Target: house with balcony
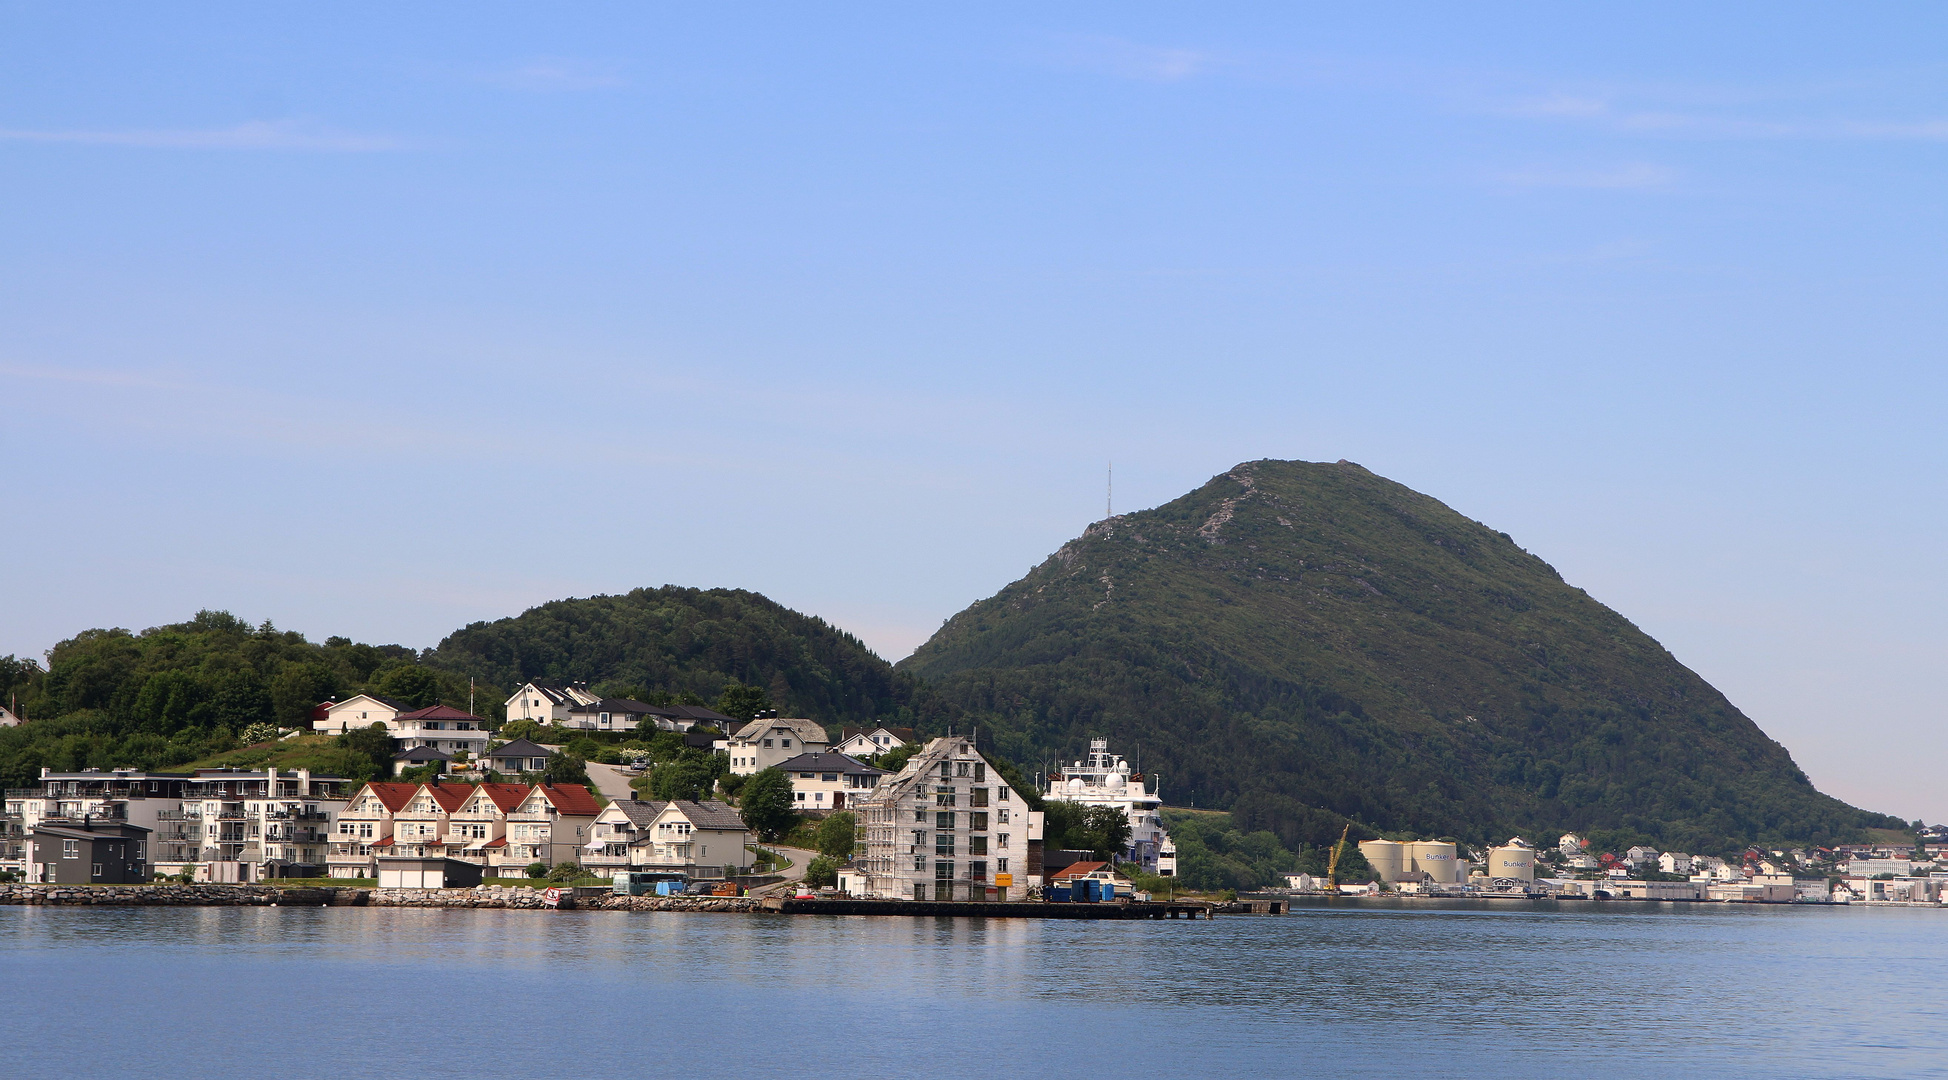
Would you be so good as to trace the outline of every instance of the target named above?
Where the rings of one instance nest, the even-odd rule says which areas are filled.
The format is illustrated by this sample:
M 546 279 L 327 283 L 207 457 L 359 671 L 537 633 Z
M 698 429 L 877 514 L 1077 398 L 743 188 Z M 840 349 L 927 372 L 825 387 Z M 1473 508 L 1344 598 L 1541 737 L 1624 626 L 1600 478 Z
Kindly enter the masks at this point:
M 393 782 L 374 782 L 366 784 L 354 793 L 338 817 L 327 854 L 327 876 L 346 878 L 370 878 L 376 874 L 374 856 L 392 846 L 394 816 L 406 807 L 417 793 L 419 785 Z
M 727 741 L 726 751 L 730 760 L 730 773 L 737 775 L 749 775 L 780 764 L 802 754 L 823 752 L 829 749 L 830 740 L 823 726 L 809 719 L 784 719 L 762 715 L 733 733 Z
M 419 785 L 404 807 L 395 813 L 393 821 L 393 842 L 386 855 L 420 858 L 445 856 L 452 814 L 462 806 L 473 793 L 473 785 L 444 783 L 436 781 Z
M 714 878 L 745 872 L 753 860 L 748 847 L 755 839 L 735 809 L 719 801 L 651 801 L 621 800 L 604 807 L 592 823 L 590 839 L 583 846 L 581 864 L 595 874 L 611 874 L 621 870 L 680 872 L 692 878 Z
M 578 862 L 582 846 L 589 840 L 589 829 L 601 809 L 590 792 L 582 785 L 537 785 L 530 786 L 516 807 L 507 814 L 507 844 L 500 854 L 490 857 L 490 864 L 503 870 L 502 876 L 521 876 L 527 865 L 538 861 L 553 866 L 565 862 Z
M 858 816 L 863 852 L 853 860 L 867 896 L 923 900 L 978 899 L 1024 899 L 1033 874 L 1039 874 L 1039 816 L 975 748 L 970 738 L 952 736 L 932 739 L 895 775 L 883 778 L 874 789 L 851 806 Z
M 847 809 L 848 805 L 871 792 L 888 772 L 839 753 L 807 753 L 782 762 L 778 767 L 790 777 L 793 790 L 793 808 L 798 811 L 818 813 Z
M 403 750 L 425 748 L 445 753 L 455 758 L 464 756 L 469 759 L 476 757 L 485 749 L 490 737 L 485 719 L 448 706 L 438 705 L 403 713 L 394 718 L 389 724 L 396 749 Z
M 564 726 L 572 729 L 611 732 L 635 732 L 641 721 L 654 715 L 657 708 L 639 701 L 619 698 L 602 698 L 570 708 Z
M 520 806 L 530 789 L 527 784 L 491 782 L 474 785 L 472 793 L 450 816 L 445 846 L 448 857 L 486 865 L 499 865 L 495 857 L 504 854 L 508 843 L 507 832 L 508 815 Z

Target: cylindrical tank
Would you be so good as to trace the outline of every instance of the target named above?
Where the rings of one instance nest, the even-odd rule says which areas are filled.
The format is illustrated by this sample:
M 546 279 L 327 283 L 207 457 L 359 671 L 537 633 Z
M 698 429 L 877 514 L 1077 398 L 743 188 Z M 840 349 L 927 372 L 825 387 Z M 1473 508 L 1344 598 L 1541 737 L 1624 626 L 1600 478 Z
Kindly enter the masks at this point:
M 1381 880 L 1390 883 L 1398 881 L 1405 870 L 1405 849 L 1401 843 L 1384 840 L 1361 841 L 1357 847 Z
M 1523 847 L 1494 847 L 1489 852 L 1486 874 L 1490 878 L 1508 878 L 1530 881 L 1534 880 L 1534 849 Z
M 1432 882 L 1447 884 L 1456 883 L 1460 881 L 1456 849 L 1454 843 L 1435 841 L 1416 841 L 1406 845 L 1407 870 L 1424 872 Z

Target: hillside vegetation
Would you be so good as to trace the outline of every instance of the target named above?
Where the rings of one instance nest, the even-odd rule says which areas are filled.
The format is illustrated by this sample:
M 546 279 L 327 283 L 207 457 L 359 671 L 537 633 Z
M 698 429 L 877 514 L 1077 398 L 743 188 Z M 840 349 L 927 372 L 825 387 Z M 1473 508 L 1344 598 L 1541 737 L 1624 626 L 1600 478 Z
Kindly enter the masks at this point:
M 1818 793 L 1782 747 L 1656 642 L 1498 532 L 1355 464 L 1248 462 L 1168 505 L 1099 522 L 1018 581 L 958 614 L 900 667 L 928 681 L 1017 761 L 1052 763 L 1080 757 L 1090 736 L 1105 736 L 1161 779 L 1170 802 L 1230 810 L 1239 832 L 1272 831 L 1289 847 L 1330 843 L 1343 823 L 1484 841 L 1520 834 L 1551 839 L 1560 831 L 1619 827 L 1685 850 L 1720 851 L 1754 839 L 1835 840 L 1901 824 Z
M 938 709 L 915 679 L 898 673 L 851 634 L 746 590 L 666 587 L 546 603 L 515 617 L 473 624 L 449 636 L 425 658 L 430 665 L 511 687 L 533 680 L 617 683 L 715 701 L 729 682 L 765 689 L 772 706 L 789 715 L 815 718 L 830 727 L 878 722 L 923 725 Z

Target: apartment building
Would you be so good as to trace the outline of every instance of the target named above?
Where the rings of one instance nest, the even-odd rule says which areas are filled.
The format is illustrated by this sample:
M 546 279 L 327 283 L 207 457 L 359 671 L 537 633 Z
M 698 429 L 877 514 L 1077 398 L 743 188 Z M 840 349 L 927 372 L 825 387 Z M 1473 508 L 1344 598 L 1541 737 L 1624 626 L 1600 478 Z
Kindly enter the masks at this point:
M 930 740 L 897 775 L 884 779 L 855 805 L 865 852 L 853 860 L 868 896 L 927 900 L 974 899 L 1025 899 L 1030 885 L 1040 885 L 1040 818 L 966 738 L 950 736 Z
M 848 804 L 871 792 L 888 772 L 839 753 L 807 753 L 782 762 L 778 767 L 790 777 L 793 789 L 794 809 L 801 811 L 826 812 L 846 809 Z

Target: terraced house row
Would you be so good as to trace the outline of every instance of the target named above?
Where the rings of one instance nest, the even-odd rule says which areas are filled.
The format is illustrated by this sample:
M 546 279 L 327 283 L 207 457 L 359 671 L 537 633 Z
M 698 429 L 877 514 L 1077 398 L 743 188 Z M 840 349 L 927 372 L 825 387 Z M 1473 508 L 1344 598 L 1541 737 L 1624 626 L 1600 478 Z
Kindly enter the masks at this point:
M 437 780 L 427 783 L 371 782 L 356 791 L 338 816 L 327 855 L 328 876 L 350 878 L 374 877 L 379 856 L 448 857 L 484 865 L 489 876 L 522 876 L 529 864 L 577 862 L 602 808 L 585 786 L 573 784 L 446 783 Z

